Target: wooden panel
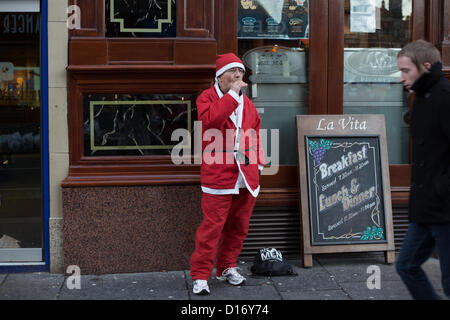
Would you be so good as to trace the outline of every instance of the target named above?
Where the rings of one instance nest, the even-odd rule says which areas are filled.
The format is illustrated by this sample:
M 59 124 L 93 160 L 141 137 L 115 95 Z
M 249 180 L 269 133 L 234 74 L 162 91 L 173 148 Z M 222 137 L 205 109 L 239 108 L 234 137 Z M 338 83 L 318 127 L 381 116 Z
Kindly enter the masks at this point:
M 81 24 L 81 28 L 77 30 L 72 30 L 69 32 L 70 36 L 88 36 L 92 37 L 99 36 L 104 36 L 105 31 L 104 28 L 105 23 L 104 6 L 104 0 L 69 0 L 69 5 L 76 5 L 80 8 L 81 14 L 80 20 Z
M 343 114 L 344 74 L 343 63 L 344 59 L 344 1 L 329 1 L 329 34 L 333 36 L 329 36 L 329 48 L 333 49 L 328 59 L 329 63 L 328 68 L 328 114 Z
M 425 39 L 426 35 L 426 28 L 425 5 L 425 0 L 413 0 L 413 6 L 412 29 L 412 40 Z
M 105 39 L 97 39 L 87 40 L 72 39 L 69 43 L 69 65 L 90 65 L 107 64 L 107 58 L 105 53 L 107 52 L 107 43 Z
M 209 64 L 215 65 L 217 46 L 216 41 L 186 41 L 176 40 L 174 46 L 174 63 L 184 65 Z
M 450 69 L 450 0 L 444 0 L 442 4 L 442 12 L 441 10 L 443 24 L 442 22 L 442 37 L 441 35 L 442 43 L 441 47 L 442 53 L 442 58 L 444 67 Z
M 213 0 L 182 0 L 177 2 L 177 37 L 210 37 L 214 34 L 213 25 L 214 10 Z
M 443 64 L 444 68 L 446 68 L 446 72 L 449 73 L 450 71 L 450 41 L 446 41 L 442 43 L 442 47 L 441 51 Z M 447 77 L 448 78 L 449 78 L 448 74 Z
M 411 167 L 408 163 L 403 165 L 391 165 L 389 166 L 389 170 L 391 186 L 410 186 L 410 175 Z
M 112 64 L 141 64 L 145 63 L 152 64 L 173 64 L 173 41 L 152 39 L 151 40 L 143 39 L 132 39 L 128 40 L 122 39 L 108 39 L 108 62 Z
M 328 86 L 328 79 L 327 81 L 328 69 L 328 1 L 310 1 L 310 56 L 309 79 L 310 83 L 309 100 L 309 106 L 310 114 L 327 114 Z
M 256 206 L 261 207 L 281 207 L 298 206 L 299 201 L 299 197 L 298 188 L 262 188 L 256 200 Z
M 297 174 L 297 166 L 293 165 L 280 165 L 278 171 L 276 175 L 260 175 L 260 181 L 262 188 L 289 188 L 293 187 L 296 188 L 298 187 Z
M 427 1 L 425 9 L 426 19 L 425 29 L 426 31 L 426 40 L 438 46 L 440 45 L 440 33 L 442 25 L 441 14 L 441 8 L 442 0 L 434 0 L 432 1 Z
M 110 64 L 116 65 L 147 64 L 205 65 L 206 64 L 215 65 L 216 49 L 216 40 L 198 39 L 194 40 L 176 39 L 128 39 L 96 38 L 90 39 L 86 38 L 78 39 L 74 38 L 69 42 L 69 65 L 93 65 L 91 66 Z
M 216 48 L 216 42 L 213 40 L 204 39 L 189 40 L 176 38 L 178 39 L 164 39 L 108 39 L 108 58 L 110 64 L 164 64 L 187 65 L 194 65 L 215 64 Z
M 195 29 L 205 29 L 206 23 L 206 15 L 209 15 L 209 12 L 205 12 L 205 2 L 210 2 L 203 0 L 185 0 L 179 2 L 183 5 L 184 22 L 184 30 Z
M 298 188 L 262 188 L 256 202 L 255 206 L 260 207 L 281 207 L 298 206 L 299 202 L 300 202 Z M 392 205 L 399 206 L 407 206 L 409 202 L 410 187 L 401 187 L 391 186 L 391 199 Z
M 214 5 L 215 3 L 214 12 L 215 16 L 214 23 L 214 33 L 217 40 L 217 53 L 220 54 L 230 52 L 236 53 L 236 55 L 238 51 L 237 30 L 237 19 L 238 3 L 237 1 L 221 0 L 215 0 Z
M 401 187 L 391 186 L 391 197 L 392 205 L 395 206 L 407 206 L 409 202 L 410 187 Z
M 82 96 L 74 78 L 70 76 L 70 73 L 68 73 L 68 122 L 69 144 L 69 162 L 71 165 L 76 164 L 80 154 L 82 153 L 82 137 L 79 124 L 83 122 L 82 105 Z

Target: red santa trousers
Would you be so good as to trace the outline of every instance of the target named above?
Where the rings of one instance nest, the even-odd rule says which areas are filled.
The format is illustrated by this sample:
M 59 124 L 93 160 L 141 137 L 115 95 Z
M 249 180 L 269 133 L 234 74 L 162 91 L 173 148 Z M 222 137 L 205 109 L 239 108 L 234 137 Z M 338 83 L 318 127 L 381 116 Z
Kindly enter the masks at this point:
M 217 251 L 216 271 L 216 275 L 221 275 L 226 268 L 235 267 L 237 259 L 242 249 L 244 240 L 248 233 L 249 223 L 255 202 L 256 198 L 251 195 L 246 188 L 240 188 L 240 194 L 218 195 L 203 193 L 201 203 L 203 214 L 203 220 L 198 229 L 196 235 L 195 250 L 190 259 L 192 280 L 206 280 L 211 276 Z M 218 248 L 217 247 L 220 238 L 220 244 Z

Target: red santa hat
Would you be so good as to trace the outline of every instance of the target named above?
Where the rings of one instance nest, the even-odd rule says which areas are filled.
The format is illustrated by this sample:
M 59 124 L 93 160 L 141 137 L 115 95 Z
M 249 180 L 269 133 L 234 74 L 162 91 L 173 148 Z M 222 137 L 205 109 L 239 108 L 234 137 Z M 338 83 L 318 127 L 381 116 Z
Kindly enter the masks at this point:
M 244 70 L 245 72 L 245 68 L 243 63 L 235 54 L 231 53 L 227 53 L 225 54 L 217 55 L 216 60 L 216 79 L 220 76 L 225 72 L 230 69 L 238 67 Z

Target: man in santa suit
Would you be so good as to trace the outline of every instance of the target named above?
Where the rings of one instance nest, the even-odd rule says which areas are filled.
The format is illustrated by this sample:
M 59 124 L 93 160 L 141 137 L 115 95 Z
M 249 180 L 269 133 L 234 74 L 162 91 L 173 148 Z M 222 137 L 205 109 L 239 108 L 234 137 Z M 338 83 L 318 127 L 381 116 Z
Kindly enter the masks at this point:
M 259 174 L 265 163 L 264 152 L 261 147 L 260 130 L 260 119 L 254 104 L 240 90 L 248 85 L 243 81 L 245 68 L 241 60 L 232 53 L 217 55 L 215 85 L 201 93 L 197 100 L 198 118 L 202 123 L 202 144 L 201 187 L 203 192 L 201 203 L 203 214 L 203 220 L 196 233 L 196 248 L 190 259 L 194 294 L 209 294 L 208 279 L 211 275 L 216 257 L 216 278 L 234 285 L 241 285 L 246 279 L 237 271 L 236 262 L 242 248 L 243 242 L 248 233 L 249 222 L 259 190 Z

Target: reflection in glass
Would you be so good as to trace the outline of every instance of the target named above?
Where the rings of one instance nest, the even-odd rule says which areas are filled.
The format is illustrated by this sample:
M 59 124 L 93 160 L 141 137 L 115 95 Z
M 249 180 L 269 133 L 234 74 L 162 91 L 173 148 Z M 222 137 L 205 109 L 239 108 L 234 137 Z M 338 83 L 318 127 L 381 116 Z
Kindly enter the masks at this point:
M 40 63 L 40 13 L 17 12 L 0 13 L 0 83 L 0 261 L 26 261 L 30 259 L 36 261 L 42 261 L 42 251 L 37 249 L 35 258 L 28 256 L 5 254 L 4 248 L 23 250 L 21 248 L 41 248 L 43 232 L 41 202 L 41 165 L 40 134 L 40 108 L 41 74 Z
M 238 43 L 239 55 L 246 66 L 246 73 L 244 79 L 249 85 L 245 92 L 253 102 L 258 110 L 261 120 L 261 128 L 267 130 L 268 134 L 266 153 L 272 149 L 270 135 L 272 130 L 279 130 L 279 148 L 280 152 L 278 162 L 271 164 L 295 165 L 297 161 L 296 135 L 295 120 L 295 115 L 308 113 L 308 51 L 308 40 L 302 40 L 240 39 Z
M 174 0 L 120 0 L 105 0 L 106 37 L 176 37 L 176 1 Z
M 181 141 L 171 141 L 173 131 L 177 129 L 185 129 L 193 133 L 193 124 L 196 113 L 194 104 L 196 97 L 192 94 L 179 95 L 175 94 L 140 94 L 136 95 L 128 94 L 90 94 L 84 96 L 84 156 L 117 156 L 170 155 L 172 148 Z
M 243 39 L 265 38 L 278 39 L 294 39 L 309 38 L 309 0 L 238 0 L 238 38 Z
M 271 164 L 297 165 L 295 115 L 308 113 L 308 88 L 309 16 L 309 0 L 238 0 L 238 52 L 247 69 L 244 79 L 249 85 L 246 92 L 257 108 L 260 116 L 262 129 L 266 129 L 268 134 L 266 153 L 272 149 L 270 135 L 272 130 L 279 130 L 279 158 L 273 160 L 279 162 Z
M 399 81 L 400 74 L 397 67 L 397 54 L 401 47 L 411 40 L 411 29 L 412 0 L 392 0 L 388 1 L 380 0 L 345 0 L 344 69 L 344 114 L 384 114 L 386 121 L 389 160 L 391 164 L 409 163 L 409 127 L 403 120 L 403 116 L 408 110 L 408 97 Z

